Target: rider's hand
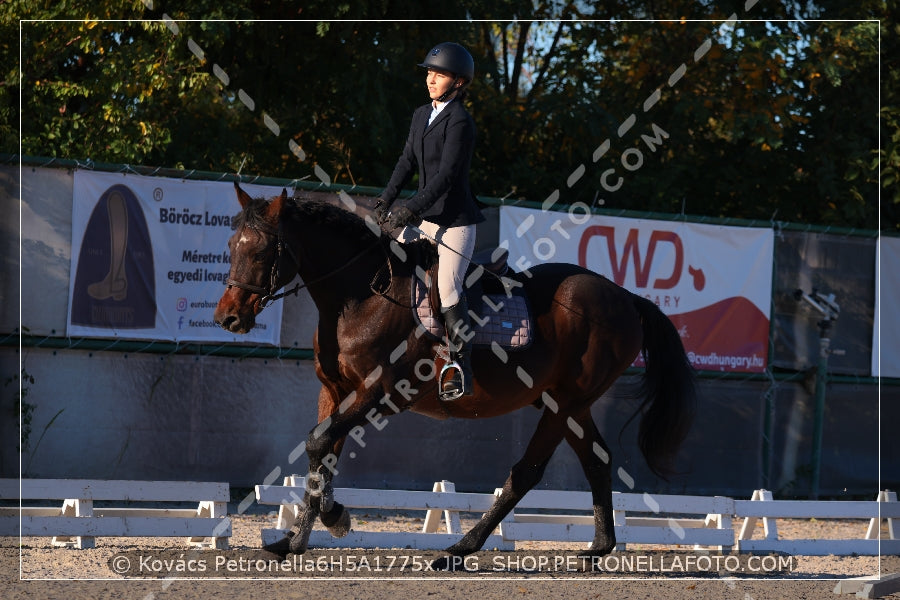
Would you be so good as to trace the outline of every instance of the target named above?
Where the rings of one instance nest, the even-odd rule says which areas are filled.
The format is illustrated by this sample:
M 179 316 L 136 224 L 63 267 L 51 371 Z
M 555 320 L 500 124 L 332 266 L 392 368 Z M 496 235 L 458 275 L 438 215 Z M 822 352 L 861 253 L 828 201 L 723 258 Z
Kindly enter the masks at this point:
M 392 230 L 405 227 L 408 225 L 416 225 L 422 220 L 406 206 L 401 206 L 396 209 L 391 211 L 388 215 L 388 224 L 391 229 Z
M 380 225 L 384 224 L 387 220 L 389 215 L 389 204 L 379 197 L 373 208 L 373 212 L 376 223 Z

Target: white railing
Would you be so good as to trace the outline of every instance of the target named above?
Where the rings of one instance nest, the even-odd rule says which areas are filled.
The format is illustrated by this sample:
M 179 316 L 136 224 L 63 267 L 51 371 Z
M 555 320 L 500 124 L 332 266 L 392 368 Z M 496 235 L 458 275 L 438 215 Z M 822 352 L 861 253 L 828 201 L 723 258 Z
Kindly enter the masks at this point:
M 0 483 L 0 500 L 20 500 L 21 507 L 0 507 L 0 535 L 53 536 L 53 544 L 92 549 L 95 537 L 188 537 L 190 545 L 226 549 L 231 535 L 231 522 L 227 515 L 228 483 L 111 480 L 3 479 Z M 135 502 L 169 503 L 178 502 L 197 502 L 197 508 L 141 508 L 129 506 L 95 507 L 95 500 L 110 504 L 126 505 Z M 38 500 L 62 501 L 61 507 L 35 507 L 26 504 Z
M 721 497 L 619 493 L 612 494 L 618 551 L 636 544 L 758 553 L 773 552 L 801 555 L 850 554 L 869 555 L 900 553 L 896 522 L 900 517 L 900 506 L 895 492 L 881 492 L 875 501 L 812 501 L 774 500 L 769 491 L 757 490 L 750 501 Z M 424 527 L 419 532 L 392 532 L 368 531 L 356 525 L 347 537 L 335 539 L 325 530 L 312 531 L 310 547 L 340 547 L 442 549 L 462 538 L 459 513 L 485 513 L 494 501 L 496 495 L 481 493 L 458 493 L 450 481 L 435 483 L 433 491 L 414 491 L 342 488 L 335 489 L 335 499 L 348 508 L 417 511 L 425 511 Z M 590 492 L 534 490 L 525 496 L 486 543 L 484 548 L 513 549 L 516 541 L 549 541 L 590 543 L 595 535 Z M 279 515 L 275 528 L 262 530 L 263 543 L 275 542 L 287 530 L 301 507 L 306 484 L 303 476 L 286 477 L 283 486 L 256 486 L 258 503 L 279 506 Z M 779 518 L 862 519 L 858 539 L 781 539 L 776 524 Z M 756 522 L 763 520 L 764 539 L 753 539 Z M 735 535 L 732 523 L 735 518 L 744 519 L 739 534 Z M 878 537 L 883 520 L 888 524 L 887 536 Z

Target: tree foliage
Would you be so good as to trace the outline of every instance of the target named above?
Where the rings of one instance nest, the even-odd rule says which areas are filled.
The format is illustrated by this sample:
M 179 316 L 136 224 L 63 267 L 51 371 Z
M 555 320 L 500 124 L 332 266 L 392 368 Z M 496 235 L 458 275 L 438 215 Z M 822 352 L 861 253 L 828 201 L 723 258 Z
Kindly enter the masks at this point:
M 563 3 L 516 0 L 469 0 L 459 3 L 203 0 L 169 5 L 161 0 L 61 1 L 0 3 L 1 53 L 5 67 L 0 86 L 0 151 L 25 154 L 234 172 L 243 165 L 243 172 L 380 187 L 385 184 L 403 144 L 414 107 L 426 101 L 423 72 L 415 66 L 437 41 L 456 40 L 470 48 L 477 62 L 469 101 L 479 134 L 472 175 L 477 194 L 540 201 L 550 196 L 607 207 L 897 230 L 900 226 L 900 113 L 898 64 L 900 33 L 896 10 L 877 0 L 767 3 L 661 0 L 651 3 L 626 0 Z

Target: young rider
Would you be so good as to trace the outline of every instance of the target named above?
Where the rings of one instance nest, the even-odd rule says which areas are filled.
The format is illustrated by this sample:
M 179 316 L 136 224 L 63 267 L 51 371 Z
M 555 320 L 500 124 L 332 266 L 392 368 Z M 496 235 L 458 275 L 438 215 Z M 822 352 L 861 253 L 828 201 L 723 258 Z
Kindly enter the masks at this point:
M 451 360 L 460 366 L 442 386 L 441 398 L 452 399 L 472 393 L 471 347 L 472 330 L 464 287 L 465 273 L 475 246 L 476 224 L 484 220 L 469 185 L 469 173 L 476 133 L 474 122 L 463 103 L 474 74 L 474 59 L 462 45 L 445 41 L 431 49 L 420 66 L 427 70 L 426 84 L 431 102 L 415 110 L 405 146 L 379 202 L 378 216 L 392 231 L 403 228 L 396 238 L 403 242 L 413 241 L 423 236 L 437 244 L 439 271 L 437 283 L 447 332 Z M 418 174 L 418 188 L 415 196 L 399 201 L 397 196 L 414 174 Z

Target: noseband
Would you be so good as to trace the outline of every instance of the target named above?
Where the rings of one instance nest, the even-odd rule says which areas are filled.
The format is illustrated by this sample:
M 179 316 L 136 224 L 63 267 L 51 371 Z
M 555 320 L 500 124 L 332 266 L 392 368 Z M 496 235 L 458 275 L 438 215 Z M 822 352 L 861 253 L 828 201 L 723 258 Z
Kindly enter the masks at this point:
M 258 286 L 238 281 L 232 278 L 228 278 L 225 283 L 230 287 L 236 287 L 260 295 L 258 302 L 260 312 L 273 302 L 289 295 L 296 295 L 306 284 L 297 283 L 292 289 L 277 294 L 279 273 L 278 266 L 285 248 L 295 267 L 299 268 L 299 261 L 290 247 L 285 244 L 281 225 L 280 223 L 277 231 L 270 229 L 258 227 L 249 227 L 254 230 L 264 234 L 276 236 L 276 256 L 273 262 L 270 274 L 269 287 L 265 288 Z

